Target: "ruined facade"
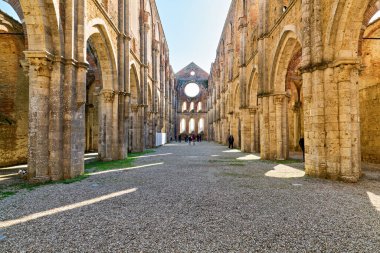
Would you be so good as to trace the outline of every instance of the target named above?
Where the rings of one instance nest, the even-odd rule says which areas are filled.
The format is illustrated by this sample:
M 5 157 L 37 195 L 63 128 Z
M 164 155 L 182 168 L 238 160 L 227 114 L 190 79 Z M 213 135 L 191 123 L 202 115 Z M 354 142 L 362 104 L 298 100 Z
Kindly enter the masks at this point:
M 362 164 L 380 164 L 380 108 L 379 49 L 380 21 L 370 20 L 380 10 L 380 1 L 374 0 L 355 1 L 351 0 L 304 0 L 274 1 L 233 0 L 228 15 L 210 74 L 209 91 L 211 95 L 208 100 L 209 108 L 208 119 L 210 132 L 214 140 L 226 144 L 228 134 L 233 134 L 238 145 L 244 152 L 260 152 L 262 159 L 274 159 L 281 160 L 289 158 L 289 152 L 299 150 L 298 142 L 301 137 L 305 137 L 305 170 L 308 175 L 354 182 L 360 179 Z
M 175 75 L 177 100 L 176 121 L 176 134 L 177 140 L 181 135 L 181 140 L 185 140 L 185 136 L 195 135 L 196 136 L 200 135 L 204 141 L 208 138 L 207 98 L 208 100 L 208 80 L 209 76 L 207 72 L 206 72 L 194 63 L 191 63 L 180 71 Z
M 7 0 L 21 19 L 21 24 L 0 12 L 0 55 L 1 59 L 0 88 L 0 166 L 13 165 L 28 162 L 28 179 L 32 181 L 56 180 L 78 176 L 84 171 L 84 152 L 99 152 L 99 158 L 103 160 L 113 160 L 124 159 L 129 151 L 142 151 L 146 148 L 156 146 L 156 136 L 165 133 L 166 138 L 174 137 L 175 97 L 174 77 L 169 60 L 169 52 L 163 29 L 154 0 L 98 0 L 76 1 L 40 0 Z

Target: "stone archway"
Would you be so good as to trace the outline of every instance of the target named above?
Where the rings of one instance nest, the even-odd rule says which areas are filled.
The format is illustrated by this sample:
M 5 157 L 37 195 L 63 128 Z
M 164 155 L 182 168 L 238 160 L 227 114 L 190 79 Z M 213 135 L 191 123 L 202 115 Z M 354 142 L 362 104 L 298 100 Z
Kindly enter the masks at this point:
M 300 152 L 301 150 L 299 143 L 300 139 L 304 137 L 304 115 L 303 102 L 302 81 L 302 77 L 300 69 L 301 65 L 302 54 L 302 50 L 300 48 L 298 51 L 294 51 L 291 59 L 289 63 L 286 75 L 285 85 L 286 85 L 285 89 L 288 97 L 288 113 L 287 111 L 288 118 L 287 123 L 288 121 L 289 147 L 289 151 L 293 152 L 297 151 Z
M 378 39 L 380 36 L 380 18 L 375 21 L 367 24 L 360 38 L 359 49 L 358 51 L 361 57 L 363 68 L 361 72 L 359 72 L 359 100 L 360 120 L 361 160 L 363 164 L 363 168 L 373 168 L 380 171 L 380 121 L 378 120 L 380 117 L 380 48 L 380 42 Z M 374 11 L 373 6 L 369 6 L 364 16 L 365 18 L 364 22 L 368 22 L 368 18 L 374 15 Z M 380 12 L 377 8 L 376 7 L 377 12 Z
M 143 123 L 144 125 L 143 119 L 144 115 L 143 114 L 143 109 L 140 90 L 140 85 L 137 72 L 135 65 L 132 65 L 130 72 L 130 93 L 131 91 L 130 100 L 130 118 L 129 141 L 129 149 L 128 147 L 129 152 L 142 152 L 144 148 L 142 139 L 143 135 Z
M 90 43 L 88 43 L 87 48 L 87 61 L 89 64 L 89 68 L 86 77 L 86 94 L 85 123 L 85 129 L 86 141 L 85 152 L 89 153 L 92 152 L 98 152 L 98 146 L 100 141 L 99 136 L 101 132 L 99 123 L 101 118 L 100 118 L 99 97 L 102 87 L 101 72 L 98 60 L 97 59 L 95 51 Z
M 113 113 L 116 107 L 118 102 L 115 98 L 115 94 L 117 79 L 117 74 L 115 60 L 113 51 L 110 45 L 106 30 L 102 25 L 96 24 L 90 28 L 90 34 L 87 40 L 87 45 L 92 49 L 92 55 L 96 58 L 97 64 L 97 68 L 96 68 L 99 84 L 97 84 L 98 90 L 97 92 L 98 96 L 97 102 L 99 110 L 98 111 L 98 124 L 99 128 L 98 141 L 98 150 L 99 158 L 106 161 L 118 159 L 118 123 L 117 114 Z
M 289 101 L 291 101 L 290 84 L 287 88 L 287 77 L 289 80 L 289 84 L 296 76 L 292 72 L 297 73 L 302 54 L 300 54 L 302 48 L 301 43 L 296 33 L 288 30 L 283 33 L 278 46 L 275 56 L 271 74 L 271 89 L 274 93 L 262 100 L 264 104 L 266 101 L 269 110 L 264 117 L 266 117 L 270 126 L 268 135 L 266 135 L 266 141 L 270 144 L 266 146 L 266 151 L 270 154 L 264 154 L 271 159 L 283 160 L 289 158 Z M 270 115 L 275 115 L 275 117 L 268 116 Z M 298 84 L 301 86 L 302 81 Z
M 248 109 L 247 113 L 249 116 L 250 121 L 246 123 L 249 124 L 247 131 L 249 132 L 249 138 L 248 140 L 250 144 L 250 151 L 259 153 L 260 151 L 260 130 L 259 125 L 258 102 L 258 73 L 255 67 L 252 72 L 248 88 L 248 100 L 247 98 Z
M 348 1 L 344 2 L 334 1 L 330 18 L 328 22 L 324 43 L 323 60 L 331 63 L 323 72 L 303 73 L 304 85 L 305 111 L 312 113 L 325 116 L 315 119 L 305 114 L 305 135 L 315 136 L 319 138 L 305 138 L 306 154 L 305 170 L 308 175 L 344 180 L 350 182 L 357 182 L 361 175 L 361 155 L 363 143 L 361 139 L 361 129 L 366 123 L 365 115 L 360 115 L 360 111 L 367 106 L 364 98 L 368 88 L 372 85 L 360 76 L 364 67 L 364 73 L 367 66 L 359 64 L 362 60 L 366 61 L 366 57 L 361 51 L 367 47 L 363 45 L 363 38 L 370 19 L 377 12 L 380 1 L 376 0 L 366 0 L 362 1 Z M 324 94 L 324 99 L 320 100 L 313 98 L 313 93 L 321 93 L 315 89 L 315 84 L 322 81 L 324 82 L 323 89 L 330 92 Z M 324 114 L 319 113 L 322 102 L 324 107 Z M 323 123 L 324 129 L 319 128 Z M 364 130 L 363 137 L 367 134 Z
M 24 60 L 25 42 L 25 37 L 22 25 L 14 20 L 6 14 L 0 11 L 0 30 L 1 34 L 0 39 L 0 114 L 0 166 L 9 166 L 23 164 L 27 163 L 28 151 L 28 126 L 29 82 L 28 77 L 24 75 L 22 67 L 19 62 Z M 17 37 L 13 34 L 19 34 Z
M 7 59 L 13 62 L 2 70 L 21 65 L 28 77 L 24 78 L 21 73 L 17 74 L 19 84 L 23 82 L 28 83 L 24 88 L 20 87 L 18 89 L 23 95 L 21 100 L 27 102 L 29 108 L 20 109 L 21 103 L 15 108 L 20 119 L 24 118 L 29 123 L 21 127 L 20 120 L 15 120 L 17 138 L 23 142 L 22 147 L 16 141 L 17 157 L 18 163 L 28 161 L 28 180 L 37 181 L 57 180 L 63 178 L 62 163 L 62 157 L 63 147 L 62 119 L 53 115 L 62 115 L 62 98 L 63 80 L 61 80 L 63 67 L 60 61 L 53 62 L 54 54 L 58 58 L 62 56 L 62 44 L 63 38 L 61 25 L 57 23 L 59 11 L 51 0 L 41 1 L 34 0 L 28 1 L 16 1 L 6 1 L 15 11 L 22 22 L 17 33 L 21 35 L 22 41 L 17 49 L 14 49 L 19 60 L 15 61 L 15 54 Z M 16 44 L 10 41 L 8 49 Z M 25 156 L 25 148 L 27 144 L 28 151 Z M 55 85 L 50 85 L 53 80 Z M 8 47 L 2 47 L 5 51 Z M 15 69 L 7 73 L 13 73 Z M 23 51 L 24 55 L 19 54 Z

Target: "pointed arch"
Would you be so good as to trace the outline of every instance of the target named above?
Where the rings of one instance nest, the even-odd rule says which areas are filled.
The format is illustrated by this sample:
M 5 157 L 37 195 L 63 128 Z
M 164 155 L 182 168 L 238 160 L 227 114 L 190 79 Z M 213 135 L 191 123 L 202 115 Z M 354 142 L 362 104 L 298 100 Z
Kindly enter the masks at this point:
M 130 84 L 131 100 L 131 104 L 141 104 L 141 99 L 140 84 L 138 72 L 136 68 L 135 64 L 132 64 L 130 68 Z
M 280 40 L 278 44 L 276 52 L 273 60 L 273 64 L 271 72 L 270 81 L 270 89 L 276 93 L 285 93 L 285 81 L 288 65 L 294 53 L 295 52 L 302 48 L 301 37 L 297 33 L 296 27 L 292 25 L 285 28 L 283 32 Z
M 326 50 L 325 51 L 325 58 L 332 60 L 341 58 L 346 59 L 355 59 L 356 57 L 361 55 L 361 43 L 364 32 L 371 18 L 378 10 L 377 6 L 378 0 L 369 0 L 355 1 L 351 0 L 347 1 L 341 0 L 334 0 L 331 7 L 330 18 L 328 22 L 325 39 Z
M 253 107 L 257 106 L 257 102 L 258 84 L 258 77 L 257 66 L 255 66 L 252 71 L 251 74 L 248 85 L 248 91 L 247 89 L 248 95 L 248 99 L 247 103 L 249 107 Z
M 118 90 L 118 83 L 116 58 L 115 51 L 112 45 L 110 38 L 109 33 L 105 25 L 103 20 L 98 18 L 90 21 L 87 26 L 86 40 L 92 45 L 98 59 L 102 75 L 103 88 L 109 90 Z

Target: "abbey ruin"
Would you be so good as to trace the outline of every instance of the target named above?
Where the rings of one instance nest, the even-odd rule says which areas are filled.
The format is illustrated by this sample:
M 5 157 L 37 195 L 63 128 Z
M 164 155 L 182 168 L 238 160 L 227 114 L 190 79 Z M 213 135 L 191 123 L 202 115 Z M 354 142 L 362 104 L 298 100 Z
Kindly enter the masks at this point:
M 353 0 L 275 0 L 271 1 L 233 0 L 230 9 L 219 44 L 215 61 L 212 67 L 209 89 L 209 130 L 214 140 L 225 144 L 230 133 L 235 136 L 239 146 L 243 151 L 260 153 L 262 159 L 288 160 L 290 152 L 299 151 L 299 139 L 305 137 L 305 170 L 308 175 L 317 177 L 343 180 L 349 182 L 357 182 L 361 175 L 362 164 L 380 164 L 380 83 L 379 66 L 380 58 L 378 41 L 380 32 L 380 21 L 370 19 L 380 10 L 380 1 L 374 0 L 357 1 Z
M 100 159 L 105 161 L 124 159 L 129 151 L 135 152 L 164 143 L 174 134 L 174 114 L 175 98 L 174 75 L 169 62 L 169 50 L 154 0 L 128 1 L 106 0 L 68 1 L 11 0 L 7 2 L 12 6 L 20 18 L 21 24 L 4 13 L 0 13 L 0 82 L 2 86 L 0 92 L 0 166 L 8 166 L 28 162 L 28 180 L 35 181 L 57 180 L 76 177 L 84 172 L 84 154 L 89 151 L 98 152 Z
M 380 98 L 379 49 L 380 21 L 371 19 L 380 10 L 380 0 L 276 0 L 270 1 L 232 0 L 215 59 L 209 75 L 194 64 L 175 74 L 169 62 L 169 50 L 155 0 L 96 0 L 76 1 L 40 0 L 7 0 L 20 17 L 21 23 L 0 11 L 0 167 L 28 163 L 28 180 L 33 181 L 60 180 L 81 175 L 84 170 L 84 156 L 86 152 L 96 152 L 102 161 L 126 159 L 128 152 L 137 152 L 176 140 L 183 134 L 195 133 L 226 145 L 229 134 L 235 136 L 235 143 L 242 151 L 259 153 L 263 160 L 287 160 L 293 152 L 300 152 L 299 139 L 305 139 L 305 168 L 307 175 L 356 183 L 361 178 L 363 165 L 377 167 L 380 162 Z M 193 97 L 184 95 L 184 87 L 190 83 L 198 84 L 202 93 Z

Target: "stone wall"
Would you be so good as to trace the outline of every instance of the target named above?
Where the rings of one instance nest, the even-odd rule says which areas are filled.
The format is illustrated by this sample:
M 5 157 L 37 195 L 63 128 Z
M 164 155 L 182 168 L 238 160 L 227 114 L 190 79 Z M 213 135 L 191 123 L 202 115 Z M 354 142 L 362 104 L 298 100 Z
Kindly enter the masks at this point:
M 17 28 L 17 34 L 0 36 L 1 70 L 0 82 L 1 124 L 0 166 L 24 163 L 28 156 L 28 180 L 35 182 L 76 177 L 84 172 L 84 151 L 98 151 L 100 159 L 105 160 L 125 159 L 129 149 L 142 151 L 148 147 L 153 147 L 155 138 L 146 138 L 148 132 L 166 132 L 169 139 L 174 127 L 172 125 L 174 119 L 173 110 L 176 99 L 174 91 L 174 77 L 170 64 L 168 47 L 154 0 L 130 1 L 106 0 L 71 1 L 58 1 L 32 0 L 26 1 L 13 0 L 7 1 L 16 11 L 22 21 L 22 25 L 0 13 L 0 29 L 7 31 L 13 26 Z M 129 140 L 130 131 L 137 133 L 132 145 Z M 92 50 L 92 59 L 87 58 L 89 46 Z M 152 130 L 155 122 L 159 122 L 156 129 Z M 23 69 L 28 76 L 29 80 L 25 79 Z M 13 43 L 14 38 L 21 40 Z
M 21 25 L 4 14 L 0 12 L 0 103 L 0 166 L 5 166 L 26 163 L 28 150 L 28 112 L 29 90 L 28 80 L 24 73 L 20 62 L 24 57 L 23 53 L 25 41 Z
M 213 139 L 224 144 L 227 134 L 242 135 L 241 150 L 248 152 L 260 152 L 262 159 L 288 159 L 290 151 L 299 151 L 298 141 L 300 137 L 305 137 L 305 170 L 308 175 L 354 182 L 358 180 L 361 174 L 361 162 L 379 163 L 379 124 L 377 119 L 379 108 L 378 43 L 379 23 L 369 24 L 369 20 L 379 10 L 380 4 L 379 0 L 352 1 L 316 0 L 265 1 L 233 0 L 226 21 L 210 76 L 209 86 L 209 129 L 213 129 Z M 235 95 L 240 93 L 240 100 Z M 241 6 L 247 6 L 246 11 Z

